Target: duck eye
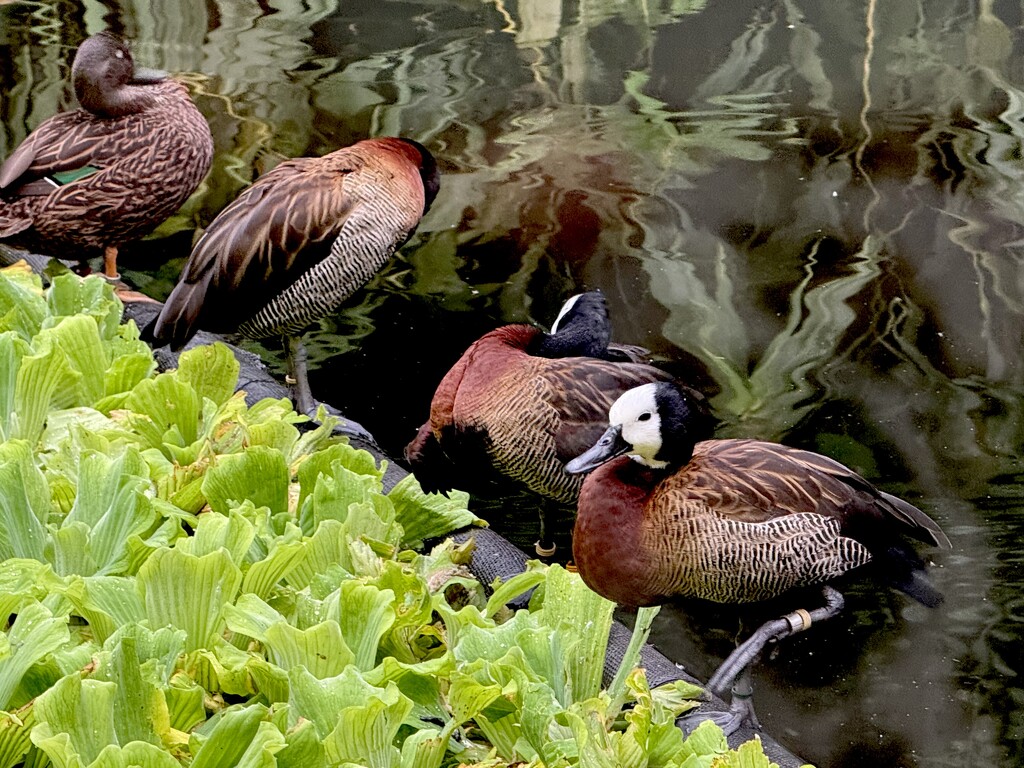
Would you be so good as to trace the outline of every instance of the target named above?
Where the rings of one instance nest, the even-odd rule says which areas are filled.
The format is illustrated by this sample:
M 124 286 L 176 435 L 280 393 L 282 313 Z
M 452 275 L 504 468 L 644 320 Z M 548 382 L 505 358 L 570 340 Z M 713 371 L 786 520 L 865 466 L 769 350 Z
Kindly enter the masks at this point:
M 114 56 L 119 59 L 123 59 L 125 55 L 123 51 L 119 50 L 116 50 Z
M 650 412 L 644 412 L 639 415 L 638 418 L 639 421 L 646 421 L 651 419 L 652 415 Z

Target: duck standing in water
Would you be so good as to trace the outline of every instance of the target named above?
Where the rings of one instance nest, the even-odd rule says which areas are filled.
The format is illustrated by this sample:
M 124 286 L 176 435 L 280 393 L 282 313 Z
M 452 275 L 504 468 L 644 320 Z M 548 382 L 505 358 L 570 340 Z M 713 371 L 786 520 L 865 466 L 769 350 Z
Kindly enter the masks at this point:
M 842 596 L 825 582 L 874 560 L 891 584 L 928 607 L 937 605 L 943 598 L 926 577 L 924 564 L 904 536 L 945 548 L 950 542 L 936 523 L 913 505 L 879 490 L 844 465 L 818 454 L 763 441 L 733 439 L 709 440 L 710 429 L 702 408 L 674 383 L 642 385 L 623 394 L 610 409 L 608 427 L 592 448 L 565 465 L 568 473 L 588 473 L 579 498 L 572 550 L 581 577 L 594 591 L 624 606 L 652 606 L 680 597 L 694 597 L 722 603 L 745 603 L 771 599 L 798 587 L 823 585 L 827 606 L 811 611 L 802 610 L 763 625 L 722 664 L 707 686 L 718 695 L 734 687 L 731 712 L 719 722 L 729 733 L 744 722 L 757 725 L 749 695 L 749 665 L 768 642 L 808 628 L 812 622 L 836 615 L 843 606 Z
M 409 238 L 439 190 L 439 172 L 433 155 L 417 141 L 397 138 L 373 138 L 319 157 L 287 160 L 254 182 L 214 219 L 192 251 L 179 280 L 155 321 L 144 330 L 143 337 L 155 343 L 182 347 L 200 328 L 217 333 L 238 332 L 251 339 L 285 336 L 290 381 L 295 385 L 296 407 L 305 414 L 316 407 L 307 380 L 305 351 L 300 336 L 313 323 L 335 311 L 349 296 L 370 279 Z
M 72 66 L 72 80 L 80 108 L 51 117 L 38 126 L 0 166 L 0 240 L 68 260 L 82 262 L 100 253 L 104 256 L 104 275 L 117 279 L 116 255 L 119 247 L 146 234 L 180 208 L 206 175 L 212 161 L 213 143 L 210 128 L 190 98 L 186 87 L 157 71 L 136 68 L 126 43 L 105 31 L 87 38 L 79 47 Z
M 429 492 L 446 491 L 483 478 L 499 480 L 541 496 L 539 554 L 550 557 L 554 552 L 546 522 L 545 501 L 563 505 L 575 504 L 583 479 L 564 473 L 564 463 L 592 444 L 605 428 L 608 409 L 618 395 L 639 384 L 670 379 L 670 375 L 649 364 L 637 362 L 636 349 L 609 344 L 611 330 L 605 298 L 599 290 L 571 297 L 564 305 L 549 334 L 527 324 L 508 325 L 489 332 L 472 344 L 440 382 L 432 399 L 429 418 L 405 450 L 405 456 L 422 487 Z

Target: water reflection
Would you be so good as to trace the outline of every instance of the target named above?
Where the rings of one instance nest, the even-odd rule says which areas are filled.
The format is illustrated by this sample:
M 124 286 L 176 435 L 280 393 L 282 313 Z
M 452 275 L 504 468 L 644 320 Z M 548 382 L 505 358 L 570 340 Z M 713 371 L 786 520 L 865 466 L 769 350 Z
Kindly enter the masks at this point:
M 371 134 L 404 134 L 426 143 L 441 161 L 445 187 L 417 234 L 390 269 L 308 341 L 320 365 L 313 388 L 353 413 L 396 453 L 424 417 L 433 385 L 471 340 L 504 321 L 550 321 L 564 297 L 578 288 L 601 287 L 609 297 L 618 340 L 644 344 L 711 394 L 726 435 L 755 435 L 824 451 L 917 503 L 944 526 L 956 545 L 934 572 L 948 603 L 929 613 L 865 582 L 850 585 L 847 614 L 780 649 L 760 674 L 760 713 L 768 731 L 818 765 L 1018 765 L 1024 757 L 1024 691 L 1019 685 L 1023 568 L 1018 548 L 1024 516 L 1024 321 L 1021 7 L 1005 2 L 778 2 L 657 0 L 647 3 L 441 0 L 237 3 L 185 1 L 164 14 L 140 2 L 0 3 L 0 152 L 6 154 L 38 121 L 71 102 L 66 80 L 70 52 L 85 35 L 107 24 L 137 38 L 138 59 L 184 73 L 213 129 L 218 152 L 207 185 L 152 240 L 123 255 L 128 275 L 156 296 L 167 295 L 197 227 L 207 223 L 244 185 L 285 156 L 323 153 Z M 692 607 L 659 625 L 661 646 L 709 670 L 731 647 L 735 625 L 715 612 Z M 509 504 L 501 525 L 514 529 L 518 508 Z

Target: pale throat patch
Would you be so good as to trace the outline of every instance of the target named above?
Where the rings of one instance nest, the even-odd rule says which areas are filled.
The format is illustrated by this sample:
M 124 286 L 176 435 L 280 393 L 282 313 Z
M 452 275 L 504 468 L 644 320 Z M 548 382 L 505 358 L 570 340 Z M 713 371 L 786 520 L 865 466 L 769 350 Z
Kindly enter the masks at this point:
M 656 384 L 650 383 L 629 390 L 619 397 L 609 410 L 609 423 L 621 426 L 621 436 L 631 447 L 628 454 L 632 459 L 652 468 L 663 468 L 667 466 L 667 462 L 655 458 L 662 448 L 661 421 L 655 398 Z

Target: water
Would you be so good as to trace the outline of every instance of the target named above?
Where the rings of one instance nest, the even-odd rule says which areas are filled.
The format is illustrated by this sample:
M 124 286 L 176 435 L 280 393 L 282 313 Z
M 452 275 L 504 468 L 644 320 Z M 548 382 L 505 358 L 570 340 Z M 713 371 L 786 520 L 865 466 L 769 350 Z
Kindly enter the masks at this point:
M 818 766 L 1016 766 L 1024 762 L 1022 522 L 1024 518 L 1024 270 L 1022 266 L 1024 65 L 1021 6 L 1005 2 L 759 2 L 459 1 L 182 2 L 170 13 L 127 1 L 0 3 L 0 155 L 6 155 L 37 122 L 72 101 L 66 84 L 71 53 L 83 37 L 108 25 L 136 39 L 137 59 L 184 74 L 214 132 L 218 156 L 205 186 L 154 238 L 127 251 L 122 262 L 127 277 L 158 298 L 169 293 L 194 235 L 252 178 L 288 155 L 321 154 L 368 135 L 402 133 L 430 146 L 444 171 L 443 191 L 416 235 L 389 268 L 310 338 L 314 392 L 361 420 L 396 455 L 426 416 L 432 388 L 469 342 L 497 325 L 514 321 L 550 322 L 563 298 L 582 288 L 601 287 L 609 297 L 617 341 L 641 344 L 710 394 L 726 435 L 768 438 L 825 452 L 918 504 L 944 526 L 955 549 L 935 555 L 934 579 L 948 600 L 931 612 L 864 580 L 847 585 L 848 610 L 839 618 L 785 644 L 757 670 L 758 711 L 768 732 Z M 663 613 L 654 630 L 658 646 L 706 676 L 744 631 L 731 612 L 686 605 Z M 519 499 L 495 523 L 524 544 L 532 540 L 533 512 Z M 280 370 L 280 350 L 268 344 L 263 353 Z

